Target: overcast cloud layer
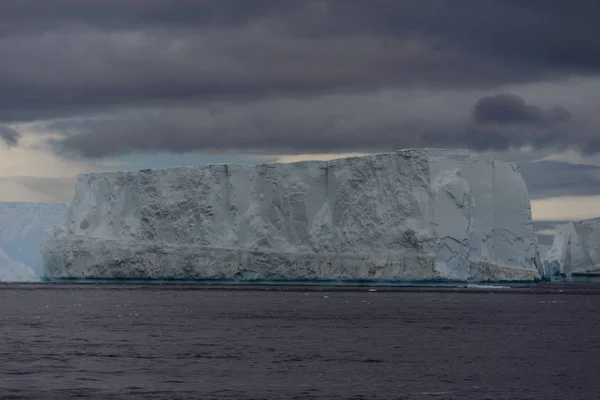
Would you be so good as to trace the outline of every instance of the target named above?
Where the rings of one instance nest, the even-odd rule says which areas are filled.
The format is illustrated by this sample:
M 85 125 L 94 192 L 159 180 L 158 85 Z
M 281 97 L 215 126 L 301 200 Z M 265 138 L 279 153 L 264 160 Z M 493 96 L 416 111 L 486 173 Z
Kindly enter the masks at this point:
M 56 153 L 94 158 L 144 151 L 186 151 L 267 153 L 389 150 L 406 147 L 467 147 L 480 150 L 501 150 L 529 145 L 539 148 L 575 148 L 591 154 L 600 150 L 598 91 L 590 90 L 587 103 L 565 98 L 561 88 L 584 80 L 600 86 L 600 54 L 595 43 L 600 36 L 600 3 L 595 0 L 564 1 L 560 0 L 369 0 L 218 0 L 210 1 L 124 0 L 84 1 L 76 0 L 2 0 L 0 8 L 0 140 L 14 147 L 20 139 L 14 123 L 39 121 L 37 131 L 56 134 L 50 144 Z M 535 96 L 523 89 L 534 84 L 544 85 L 552 96 Z

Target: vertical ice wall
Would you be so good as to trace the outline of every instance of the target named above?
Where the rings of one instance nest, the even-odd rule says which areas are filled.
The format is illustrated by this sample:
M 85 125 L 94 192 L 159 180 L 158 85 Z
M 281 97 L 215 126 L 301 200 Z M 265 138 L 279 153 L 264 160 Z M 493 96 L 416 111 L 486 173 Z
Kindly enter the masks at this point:
M 429 160 L 432 185 L 436 192 L 436 208 L 439 231 L 439 247 L 436 260 L 439 269 L 445 269 L 447 274 L 457 280 L 473 279 L 479 274 L 486 274 L 486 264 L 491 264 L 529 268 L 539 266 L 539 259 L 526 186 L 516 165 L 495 160 L 490 156 L 473 154 L 465 150 L 429 150 Z

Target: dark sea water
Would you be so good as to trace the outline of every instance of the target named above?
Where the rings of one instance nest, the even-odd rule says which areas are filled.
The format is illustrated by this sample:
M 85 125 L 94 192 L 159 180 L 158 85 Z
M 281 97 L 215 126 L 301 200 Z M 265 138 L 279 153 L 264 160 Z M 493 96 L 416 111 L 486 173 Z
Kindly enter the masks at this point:
M 511 290 L 378 288 L 375 293 L 368 289 L 276 288 L 223 290 L 192 285 L 40 285 L 0 285 L 0 398 L 203 399 L 600 399 L 600 286 L 552 285 Z

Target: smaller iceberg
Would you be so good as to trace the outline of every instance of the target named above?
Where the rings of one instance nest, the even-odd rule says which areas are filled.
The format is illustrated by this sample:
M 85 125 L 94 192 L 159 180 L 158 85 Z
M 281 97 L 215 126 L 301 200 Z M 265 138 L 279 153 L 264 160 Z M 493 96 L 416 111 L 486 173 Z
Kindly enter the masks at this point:
M 552 246 L 543 259 L 543 274 L 545 279 L 567 278 L 568 279 L 575 276 L 596 277 L 600 277 L 600 218 L 596 218 L 570 222 L 557 228 L 554 235 Z

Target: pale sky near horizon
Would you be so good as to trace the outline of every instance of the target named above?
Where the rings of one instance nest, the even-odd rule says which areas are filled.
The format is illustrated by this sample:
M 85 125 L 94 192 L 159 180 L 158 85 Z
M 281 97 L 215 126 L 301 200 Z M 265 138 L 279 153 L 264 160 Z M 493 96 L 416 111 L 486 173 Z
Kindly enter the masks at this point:
M 0 10 L 0 201 L 71 201 L 74 178 L 77 173 L 227 162 L 250 163 L 335 157 L 339 154 L 371 153 L 413 147 L 448 147 L 493 152 L 500 158 L 523 162 L 522 169 L 531 194 L 534 219 L 543 223 L 600 216 L 600 56 L 594 39 L 600 36 L 600 4 L 595 0 L 562 1 L 472 0 L 373 0 L 212 0 L 192 2 L 181 0 L 89 0 L 2 0 Z

